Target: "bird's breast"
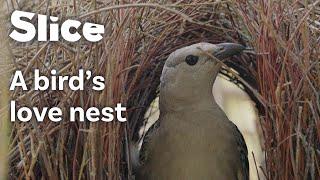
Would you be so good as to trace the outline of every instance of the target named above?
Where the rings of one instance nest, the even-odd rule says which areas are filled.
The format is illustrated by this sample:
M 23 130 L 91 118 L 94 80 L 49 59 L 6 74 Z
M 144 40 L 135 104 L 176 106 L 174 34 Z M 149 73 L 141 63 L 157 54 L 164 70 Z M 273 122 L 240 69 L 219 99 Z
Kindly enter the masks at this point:
M 202 119 L 198 121 L 186 121 L 182 119 L 178 122 L 175 122 L 178 118 L 199 118 L 199 115 L 190 115 L 187 117 L 184 115 L 177 115 L 176 113 L 175 117 L 169 115 L 162 117 L 167 119 L 161 123 L 160 128 L 157 134 L 153 139 L 152 147 L 150 149 L 149 155 L 150 159 L 146 162 L 145 167 L 152 169 L 151 176 L 157 177 L 163 176 L 159 179 L 212 179 L 212 177 L 217 177 L 223 179 L 233 173 L 235 164 L 234 159 L 235 154 L 232 139 L 228 133 L 223 131 L 223 124 L 216 123 L 212 118 L 211 120 L 206 116 L 210 115 L 202 115 Z

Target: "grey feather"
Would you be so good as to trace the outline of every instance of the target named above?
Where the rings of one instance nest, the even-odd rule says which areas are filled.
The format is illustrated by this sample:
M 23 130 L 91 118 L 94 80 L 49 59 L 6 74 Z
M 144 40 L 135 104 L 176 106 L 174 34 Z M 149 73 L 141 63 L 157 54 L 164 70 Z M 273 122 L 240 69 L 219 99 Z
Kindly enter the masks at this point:
M 217 55 L 218 58 L 225 58 L 237 53 L 244 49 L 241 45 L 226 43 L 217 45 L 206 43 L 199 43 L 177 50 L 170 55 L 164 67 L 161 78 L 160 93 L 160 119 L 148 131 L 144 139 L 140 153 L 140 159 L 141 165 L 138 169 L 136 175 L 136 180 L 173 180 L 177 179 L 192 180 L 196 179 L 209 180 L 216 179 L 245 180 L 249 180 L 249 169 L 247 148 L 243 137 L 238 129 L 227 117 L 214 100 L 212 93 L 212 85 L 220 69 L 221 64 L 207 54 Z

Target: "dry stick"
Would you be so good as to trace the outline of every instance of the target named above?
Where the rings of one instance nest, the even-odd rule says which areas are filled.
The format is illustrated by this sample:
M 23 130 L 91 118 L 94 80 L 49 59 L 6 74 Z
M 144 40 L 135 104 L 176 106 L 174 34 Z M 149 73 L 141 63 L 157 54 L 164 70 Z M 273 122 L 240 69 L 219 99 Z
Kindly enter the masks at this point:
M 89 163 L 90 159 L 89 158 L 87 159 L 86 160 L 87 156 L 87 150 L 86 150 L 88 147 L 88 141 L 86 141 L 84 147 L 85 151 L 84 149 L 82 159 L 81 165 L 79 171 L 78 180 L 84 179 L 82 177 L 84 174 L 84 170 L 85 166 Z M 79 131 L 81 131 L 80 129 Z
M 132 180 L 133 179 L 132 176 L 131 158 L 131 148 L 129 139 L 130 139 L 128 135 L 128 123 L 125 123 L 125 137 L 124 135 L 125 139 L 125 143 L 126 153 L 127 160 L 128 176 L 128 180 Z
M 31 158 L 32 156 L 31 162 L 27 176 L 28 177 L 30 177 L 33 173 L 33 169 L 36 164 L 38 155 L 39 155 L 40 150 L 42 146 L 43 145 L 39 144 L 35 152 L 34 150 L 34 146 L 33 144 L 35 143 L 31 142 Z M 32 138 L 31 141 L 33 141 Z
M 48 46 L 49 42 L 48 42 L 44 44 L 41 48 L 34 56 L 30 61 L 27 66 L 23 74 L 23 76 L 27 76 L 26 75 L 30 70 L 33 66 L 35 62 L 37 59 L 37 58 L 46 47 Z
M 27 159 L 26 151 L 22 143 L 18 143 L 19 153 L 21 160 L 22 163 L 24 176 L 26 177 L 26 180 L 29 180 L 27 176 L 26 158 Z M 20 131 L 18 135 L 20 139 L 22 136 Z
M 250 85 L 242 78 L 235 72 L 222 61 L 205 51 L 200 48 L 199 48 L 200 50 L 211 58 L 217 61 L 222 64 L 222 65 L 226 67 L 226 69 L 247 87 L 256 97 L 263 106 L 266 107 L 266 103 L 265 105 L 266 100 L 258 93 L 256 89 L 255 89 Z
M 295 162 L 295 170 L 294 174 L 296 175 L 296 178 L 298 178 L 298 176 L 297 172 L 299 172 L 299 162 L 301 150 L 300 147 L 300 140 L 299 136 L 296 136 L 296 145 Z M 301 106 L 299 107 L 298 118 L 298 123 L 297 127 L 298 126 L 296 130 L 299 135 L 301 131 L 302 114 L 302 112 L 303 110 Z
M 72 173 L 73 180 L 76 180 L 77 174 L 76 174 L 78 167 L 77 169 L 78 163 L 77 157 L 79 146 L 80 146 L 79 143 L 80 131 L 79 132 L 78 130 L 76 139 L 75 150 L 73 156 L 72 168 L 73 172 L 72 170 L 73 175 Z M 79 176 L 78 178 L 80 178 Z
M 260 175 L 259 174 L 257 165 L 255 156 L 253 152 L 254 151 L 251 152 L 253 157 L 256 171 L 258 179 L 259 180 L 260 180 Z

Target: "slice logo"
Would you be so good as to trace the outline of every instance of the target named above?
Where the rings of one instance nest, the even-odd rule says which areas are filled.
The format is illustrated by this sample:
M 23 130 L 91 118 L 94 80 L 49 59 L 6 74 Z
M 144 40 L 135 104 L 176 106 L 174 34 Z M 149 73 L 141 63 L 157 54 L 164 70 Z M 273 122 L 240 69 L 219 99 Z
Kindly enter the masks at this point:
M 59 32 L 63 39 L 70 42 L 76 42 L 80 40 L 82 36 L 87 40 L 91 42 L 98 42 L 103 38 L 102 34 L 104 33 L 104 26 L 99 24 L 89 23 L 88 22 L 83 24 L 79 21 L 75 20 L 67 20 L 62 23 L 60 28 L 58 22 L 59 18 L 54 16 L 50 16 L 38 14 L 37 17 L 37 29 L 30 21 L 35 17 L 35 13 L 20 11 L 17 10 L 12 13 L 11 18 L 11 22 L 15 29 L 11 32 L 9 36 L 13 39 L 19 42 L 27 42 L 33 40 L 37 33 L 37 41 L 59 41 Z M 82 25 L 82 34 L 79 33 L 79 30 Z M 49 29 L 48 26 L 48 20 L 49 22 Z

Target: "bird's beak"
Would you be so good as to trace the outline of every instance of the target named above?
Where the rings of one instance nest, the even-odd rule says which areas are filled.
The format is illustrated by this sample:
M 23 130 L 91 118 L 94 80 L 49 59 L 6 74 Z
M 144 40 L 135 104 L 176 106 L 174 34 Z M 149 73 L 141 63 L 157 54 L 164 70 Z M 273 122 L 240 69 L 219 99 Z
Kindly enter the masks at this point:
M 240 54 L 245 48 L 244 46 L 239 44 L 233 43 L 219 43 L 221 44 L 217 44 L 217 51 L 215 51 L 213 55 L 217 58 L 221 60 L 225 59 L 226 58 L 230 57 L 234 55 Z

